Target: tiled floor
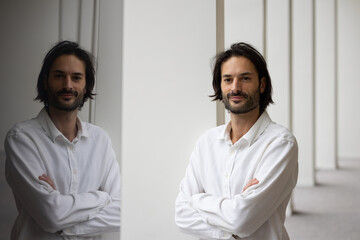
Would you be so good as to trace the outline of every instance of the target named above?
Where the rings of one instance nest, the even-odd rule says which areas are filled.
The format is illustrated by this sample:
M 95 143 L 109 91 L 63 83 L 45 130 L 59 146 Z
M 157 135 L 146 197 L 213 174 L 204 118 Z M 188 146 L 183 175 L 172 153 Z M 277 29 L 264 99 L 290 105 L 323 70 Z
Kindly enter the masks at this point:
M 355 160 L 343 160 L 339 162 L 339 169 L 335 171 L 318 171 L 316 175 L 318 184 L 314 187 L 299 187 L 295 189 L 293 202 L 294 201 L 295 214 L 286 220 L 286 226 L 291 240 L 358 240 L 360 239 L 360 159 Z

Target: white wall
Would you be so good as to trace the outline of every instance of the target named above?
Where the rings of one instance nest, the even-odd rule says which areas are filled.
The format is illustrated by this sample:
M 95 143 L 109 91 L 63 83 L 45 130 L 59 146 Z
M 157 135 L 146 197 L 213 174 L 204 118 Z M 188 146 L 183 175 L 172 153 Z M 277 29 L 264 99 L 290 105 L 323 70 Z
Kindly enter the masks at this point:
M 291 35 L 290 2 L 287 0 L 273 0 L 267 2 L 266 9 L 267 14 L 266 15 L 267 19 L 265 29 L 266 27 L 266 41 L 265 45 L 266 53 L 266 58 L 268 65 L 268 69 L 272 80 L 273 96 L 272 96 L 274 103 L 268 107 L 268 111 L 273 121 L 274 121 L 292 130 L 291 122 L 292 123 L 291 105 L 292 101 L 291 94 L 292 90 L 291 81 Z
M 360 82 L 357 72 L 360 67 L 360 62 L 359 58 L 360 54 L 360 30 L 359 26 L 360 18 L 360 1 L 356 0 L 337 0 L 338 8 L 338 80 L 337 84 L 338 104 L 338 146 L 339 144 L 338 154 L 339 158 L 351 158 L 360 159 L 360 143 L 359 139 L 360 129 L 360 112 L 358 111 Z
M 314 148 L 315 134 L 314 99 L 314 85 L 315 81 L 314 76 L 314 35 L 313 0 L 307 0 L 299 1 L 293 1 L 292 10 L 292 85 L 292 108 L 293 132 L 297 139 L 299 147 L 299 174 L 298 181 L 300 185 L 315 185 L 315 152 Z
M 123 188 L 122 223 L 121 239 L 134 239 L 164 240 L 173 239 L 194 239 L 178 231 L 174 221 L 174 204 L 178 191 L 180 181 L 184 175 L 188 161 L 196 140 L 205 130 L 216 125 L 216 110 L 208 95 L 212 93 L 210 59 L 216 54 L 215 9 L 215 0 L 202 0 L 194 1 L 190 0 L 178 1 L 158 0 L 154 1 L 142 0 L 124 0 L 124 31 L 123 114 L 122 154 Z
M 336 27 L 337 15 L 336 0 L 317 0 L 315 3 L 315 63 L 316 70 L 315 75 L 315 121 L 316 134 L 315 138 L 316 156 L 315 156 L 317 168 L 328 169 L 336 169 L 338 165 L 337 156 L 337 120 L 336 116 L 337 108 L 337 97 L 336 90 L 337 80 L 336 43 L 337 36 Z
M 57 41 L 58 37 L 58 30 L 59 20 L 58 2 L 54 1 L 47 1 L 47 4 L 39 0 L 30 2 L 32 4 L 24 4 L 24 1 L 18 0 L 12 1 L 0 1 L 0 29 L 1 33 L 0 42 L 0 105 L 1 113 L 0 136 L 1 141 L 0 150 L 4 149 L 3 143 L 6 133 L 16 122 L 35 117 L 42 107 L 40 103 L 33 101 L 36 96 L 36 87 L 37 79 L 41 66 L 41 61 L 53 42 Z
M 245 42 L 250 44 L 256 48 L 260 53 L 264 54 L 264 16 L 264 7 L 263 0 L 225 0 L 224 5 L 224 39 L 225 49 L 228 49 L 233 43 L 240 42 Z M 226 123 L 230 121 L 230 115 L 226 109 L 225 111 L 225 121 Z

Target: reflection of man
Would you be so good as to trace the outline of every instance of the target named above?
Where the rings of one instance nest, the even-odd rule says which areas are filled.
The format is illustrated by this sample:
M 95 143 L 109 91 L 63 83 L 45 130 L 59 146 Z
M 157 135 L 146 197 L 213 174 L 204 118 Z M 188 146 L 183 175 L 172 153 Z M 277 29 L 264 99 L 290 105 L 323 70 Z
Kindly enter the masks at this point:
M 19 213 L 12 230 L 11 239 L 101 239 L 102 233 L 119 231 L 120 225 L 120 176 L 118 163 L 108 135 L 101 128 L 82 121 L 77 117 L 77 113 L 87 99 L 93 96 L 92 92 L 95 81 L 93 62 L 89 54 L 73 42 L 64 41 L 59 43 L 49 51 L 44 60 L 37 84 L 38 90 L 37 100 L 43 101 L 45 105 L 36 118 L 16 124 L 8 133 L 5 141 L 6 159 L 6 177 L 14 195 Z
M 219 54 L 216 58 L 213 75 L 214 100 L 222 100 L 229 111 L 231 116 L 231 121 L 227 124 L 209 130 L 200 137 L 193 152 L 184 178 L 181 183 L 180 192 L 176 201 L 176 223 L 183 231 L 205 239 L 230 239 L 235 238 L 259 240 L 290 239 L 284 227 L 285 211 L 293 189 L 296 184 L 298 167 L 297 160 L 298 151 L 296 139 L 287 129 L 272 122 L 269 116 L 265 110 L 268 104 L 272 103 L 271 92 L 271 81 L 265 61 L 258 51 L 248 44 L 239 43 L 231 46 L 229 50 Z

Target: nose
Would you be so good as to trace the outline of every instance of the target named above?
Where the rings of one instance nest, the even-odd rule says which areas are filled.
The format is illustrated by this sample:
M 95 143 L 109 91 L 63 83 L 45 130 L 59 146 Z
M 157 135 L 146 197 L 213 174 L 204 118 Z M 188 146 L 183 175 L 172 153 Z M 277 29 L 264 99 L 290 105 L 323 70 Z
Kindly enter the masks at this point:
M 68 90 L 72 89 L 73 88 L 72 81 L 70 74 L 67 74 L 65 78 L 63 83 L 63 87 Z
M 241 91 L 242 86 L 240 85 L 242 85 L 240 80 L 238 78 L 234 78 L 234 79 L 231 86 L 231 91 L 236 92 Z

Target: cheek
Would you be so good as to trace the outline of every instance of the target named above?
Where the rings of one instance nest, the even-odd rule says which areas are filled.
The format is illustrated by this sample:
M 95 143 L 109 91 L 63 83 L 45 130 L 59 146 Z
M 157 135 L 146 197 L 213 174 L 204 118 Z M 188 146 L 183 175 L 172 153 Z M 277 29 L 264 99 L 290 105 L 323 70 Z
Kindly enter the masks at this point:
M 83 82 L 79 82 L 76 87 L 79 91 L 82 90 L 83 90 L 84 93 L 86 90 L 86 82 L 85 81 Z
M 220 86 L 221 88 L 221 92 L 228 92 L 231 87 L 228 87 L 230 86 L 222 83 Z

